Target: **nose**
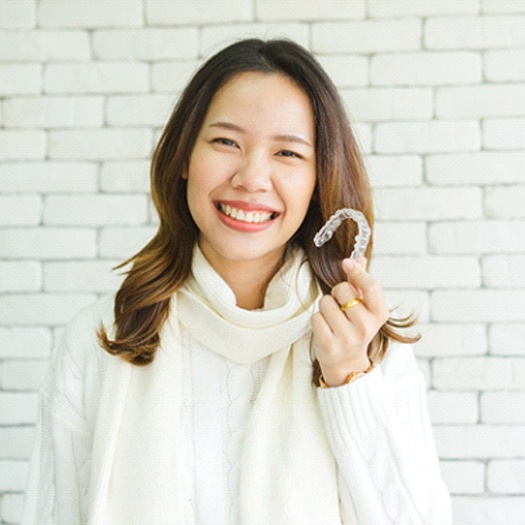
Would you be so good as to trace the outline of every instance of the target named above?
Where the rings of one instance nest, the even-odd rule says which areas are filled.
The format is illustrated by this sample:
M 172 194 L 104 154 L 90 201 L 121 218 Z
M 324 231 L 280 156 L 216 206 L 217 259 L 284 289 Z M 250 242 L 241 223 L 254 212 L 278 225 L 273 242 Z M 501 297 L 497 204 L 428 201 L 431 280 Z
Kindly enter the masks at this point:
M 243 158 L 240 162 L 237 170 L 231 179 L 232 186 L 237 189 L 243 189 L 249 193 L 266 192 L 272 188 L 271 173 L 271 167 L 269 163 L 262 158 L 253 156 Z

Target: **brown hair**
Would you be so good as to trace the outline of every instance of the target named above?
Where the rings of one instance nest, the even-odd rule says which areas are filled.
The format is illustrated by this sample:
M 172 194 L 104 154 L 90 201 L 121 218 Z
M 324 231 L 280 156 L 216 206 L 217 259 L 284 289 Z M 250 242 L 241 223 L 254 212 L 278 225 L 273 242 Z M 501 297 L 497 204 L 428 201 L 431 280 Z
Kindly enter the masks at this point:
M 111 341 L 102 325 L 98 334 L 101 344 L 105 350 L 136 365 L 146 365 L 152 361 L 160 341 L 159 332 L 168 315 L 171 295 L 185 282 L 191 271 L 193 247 L 198 238 L 199 231 L 190 214 L 186 198 L 186 181 L 184 177 L 195 142 L 214 94 L 237 74 L 249 71 L 283 74 L 292 79 L 310 98 L 315 119 L 316 141 L 317 180 L 313 198 L 304 221 L 290 242 L 295 242 L 303 248 L 322 289 L 326 294 L 337 283 L 345 279 L 340 261 L 351 253 L 357 226 L 353 221 L 345 221 L 332 240 L 320 249 L 315 247 L 312 240 L 315 233 L 337 208 L 348 207 L 361 210 L 373 227 L 373 213 L 370 189 L 361 154 L 336 88 L 316 59 L 302 47 L 288 40 L 269 40 L 249 39 L 232 44 L 210 58 L 195 74 L 182 94 L 161 136 L 153 155 L 151 170 L 152 197 L 160 219 L 158 231 L 151 241 L 135 255 L 117 267 L 133 264 L 115 297 L 115 337 Z M 408 320 L 397 321 L 390 319 L 379 331 L 369 348 L 369 357 L 376 362 L 384 356 L 390 339 L 406 342 L 414 340 L 398 333 L 395 329 L 413 324 Z M 319 364 L 314 364 L 314 379 L 319 375 Z M 371 241 L 365 256 L 370 257 L 372 246 Z

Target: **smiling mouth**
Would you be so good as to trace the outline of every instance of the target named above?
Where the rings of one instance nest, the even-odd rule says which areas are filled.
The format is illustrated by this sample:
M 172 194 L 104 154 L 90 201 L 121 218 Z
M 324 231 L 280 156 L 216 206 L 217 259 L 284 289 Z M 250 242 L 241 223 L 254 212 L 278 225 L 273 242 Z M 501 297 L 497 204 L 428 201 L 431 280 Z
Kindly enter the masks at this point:
M 265 223 L 270 221 L 276 217 L 278 213 L 263 211 L 245 211 L 219 202 L 217 204 L 217 208 L 221 213 L 237 221 L 248 223 Z

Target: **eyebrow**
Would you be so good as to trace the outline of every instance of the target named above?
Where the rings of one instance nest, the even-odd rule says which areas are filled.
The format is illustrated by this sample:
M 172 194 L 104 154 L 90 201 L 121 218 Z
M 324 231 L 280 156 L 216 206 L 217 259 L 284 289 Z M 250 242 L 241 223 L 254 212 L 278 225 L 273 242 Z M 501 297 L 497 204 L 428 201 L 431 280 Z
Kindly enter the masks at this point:
M 307 140 L 300 136 L 292 134 L 283 134 L 272 137 L 274 140 L 278 140 L 287 142 L 304 144 L 309 147 L 313 147 Z M 236 131 L 240 133 L 246 133 L 245 129 L 237 125 L 230 122 L 222 121 L 212 123 L 208 127 L 214 127 Z

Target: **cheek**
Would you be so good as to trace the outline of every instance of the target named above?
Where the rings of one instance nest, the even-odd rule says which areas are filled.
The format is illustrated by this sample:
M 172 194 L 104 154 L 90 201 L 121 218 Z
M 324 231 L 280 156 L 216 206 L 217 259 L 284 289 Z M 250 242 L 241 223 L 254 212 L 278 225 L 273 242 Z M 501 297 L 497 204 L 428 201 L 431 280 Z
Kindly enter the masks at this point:
M 309 173 L 298 179 L 292 181 L 288 184 L 286 189 L 288 197 L 296 208 L 307 209 L 313 197 L 316 182 L 314 174 Z

